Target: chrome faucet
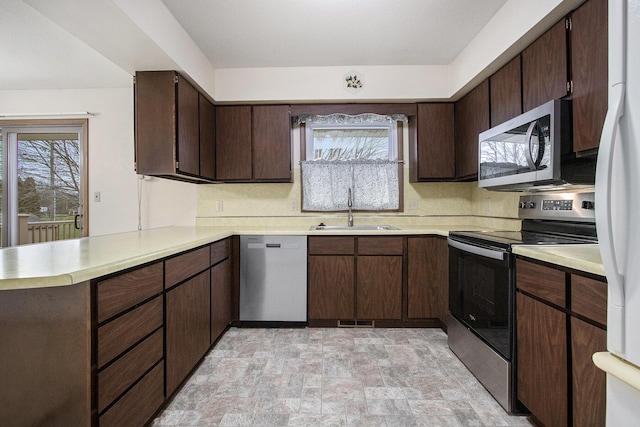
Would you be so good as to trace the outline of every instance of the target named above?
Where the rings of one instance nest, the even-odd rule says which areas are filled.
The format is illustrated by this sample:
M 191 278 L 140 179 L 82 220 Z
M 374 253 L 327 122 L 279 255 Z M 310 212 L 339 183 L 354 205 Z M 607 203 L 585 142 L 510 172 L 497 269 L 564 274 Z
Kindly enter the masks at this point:
M 348 189 L 348 227 L 353 227 L 353 223 L 352 206 L 352 191 L 350 186 Z

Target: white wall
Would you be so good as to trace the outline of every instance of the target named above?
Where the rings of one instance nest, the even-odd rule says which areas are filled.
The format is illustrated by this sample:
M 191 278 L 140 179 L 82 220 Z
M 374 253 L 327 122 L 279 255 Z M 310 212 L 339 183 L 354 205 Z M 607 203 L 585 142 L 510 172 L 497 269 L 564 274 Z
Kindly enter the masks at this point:
M 89 168 L 89 231 L 91 236 L 137 230 L 138 224 L 138 180 L 134 167 L 133 87 L 105 89 L 0 91 L 0 114 L 70 112 L 86 111 L 96 114 L 89 118 L 88 132 Z M 150 179 L 142 182 L 142 228 L 153 228 L 171 225 L 194 225 L 196 208 L 196 185 L 160 179 Z M 93 202 L 93 193 L 101 192 L 101 202 Z

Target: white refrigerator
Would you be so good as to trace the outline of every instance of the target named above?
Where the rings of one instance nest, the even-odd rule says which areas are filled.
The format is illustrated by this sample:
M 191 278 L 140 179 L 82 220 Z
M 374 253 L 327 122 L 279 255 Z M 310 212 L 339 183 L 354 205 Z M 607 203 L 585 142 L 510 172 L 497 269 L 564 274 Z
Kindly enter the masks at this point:
M 607 426 L 627 426 L 640 424 L 640 146 L 640 0 L 609 0 L 609 86 L 608 111 L 601 138 L 597 164 L 595 194 L 597 232 L 602 260 L 608 283 L 607 352 L 597 353 L 592 357 L 597 366 L 607 372 Z

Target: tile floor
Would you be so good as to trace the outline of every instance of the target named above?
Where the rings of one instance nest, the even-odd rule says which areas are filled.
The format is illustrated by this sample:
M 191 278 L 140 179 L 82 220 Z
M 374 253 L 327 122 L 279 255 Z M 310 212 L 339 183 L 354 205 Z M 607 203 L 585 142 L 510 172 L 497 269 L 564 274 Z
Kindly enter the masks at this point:
M 531 426 L 526 417 L 508 415 L 448 348 L 446 334 L 439 329 L 304 328 L 296 329 L 277 329 L 231 328 L 206 357 L 201 365 L 167 407 L 153 422 L 153 426 L 425 426 Z

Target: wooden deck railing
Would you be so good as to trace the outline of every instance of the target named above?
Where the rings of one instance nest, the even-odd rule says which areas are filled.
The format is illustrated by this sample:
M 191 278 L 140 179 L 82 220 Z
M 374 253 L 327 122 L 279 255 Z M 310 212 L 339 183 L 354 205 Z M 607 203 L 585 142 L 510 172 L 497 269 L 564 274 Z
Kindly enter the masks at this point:
M 81 237 L 80 230 L 76 229 L 73 220 L 53 221 L 44 221 L 28 222 L 28 215 L 19 215 L 20 228 L 19 235 L 19 240 L 20 244 L 38 243 L 77 238 Z

